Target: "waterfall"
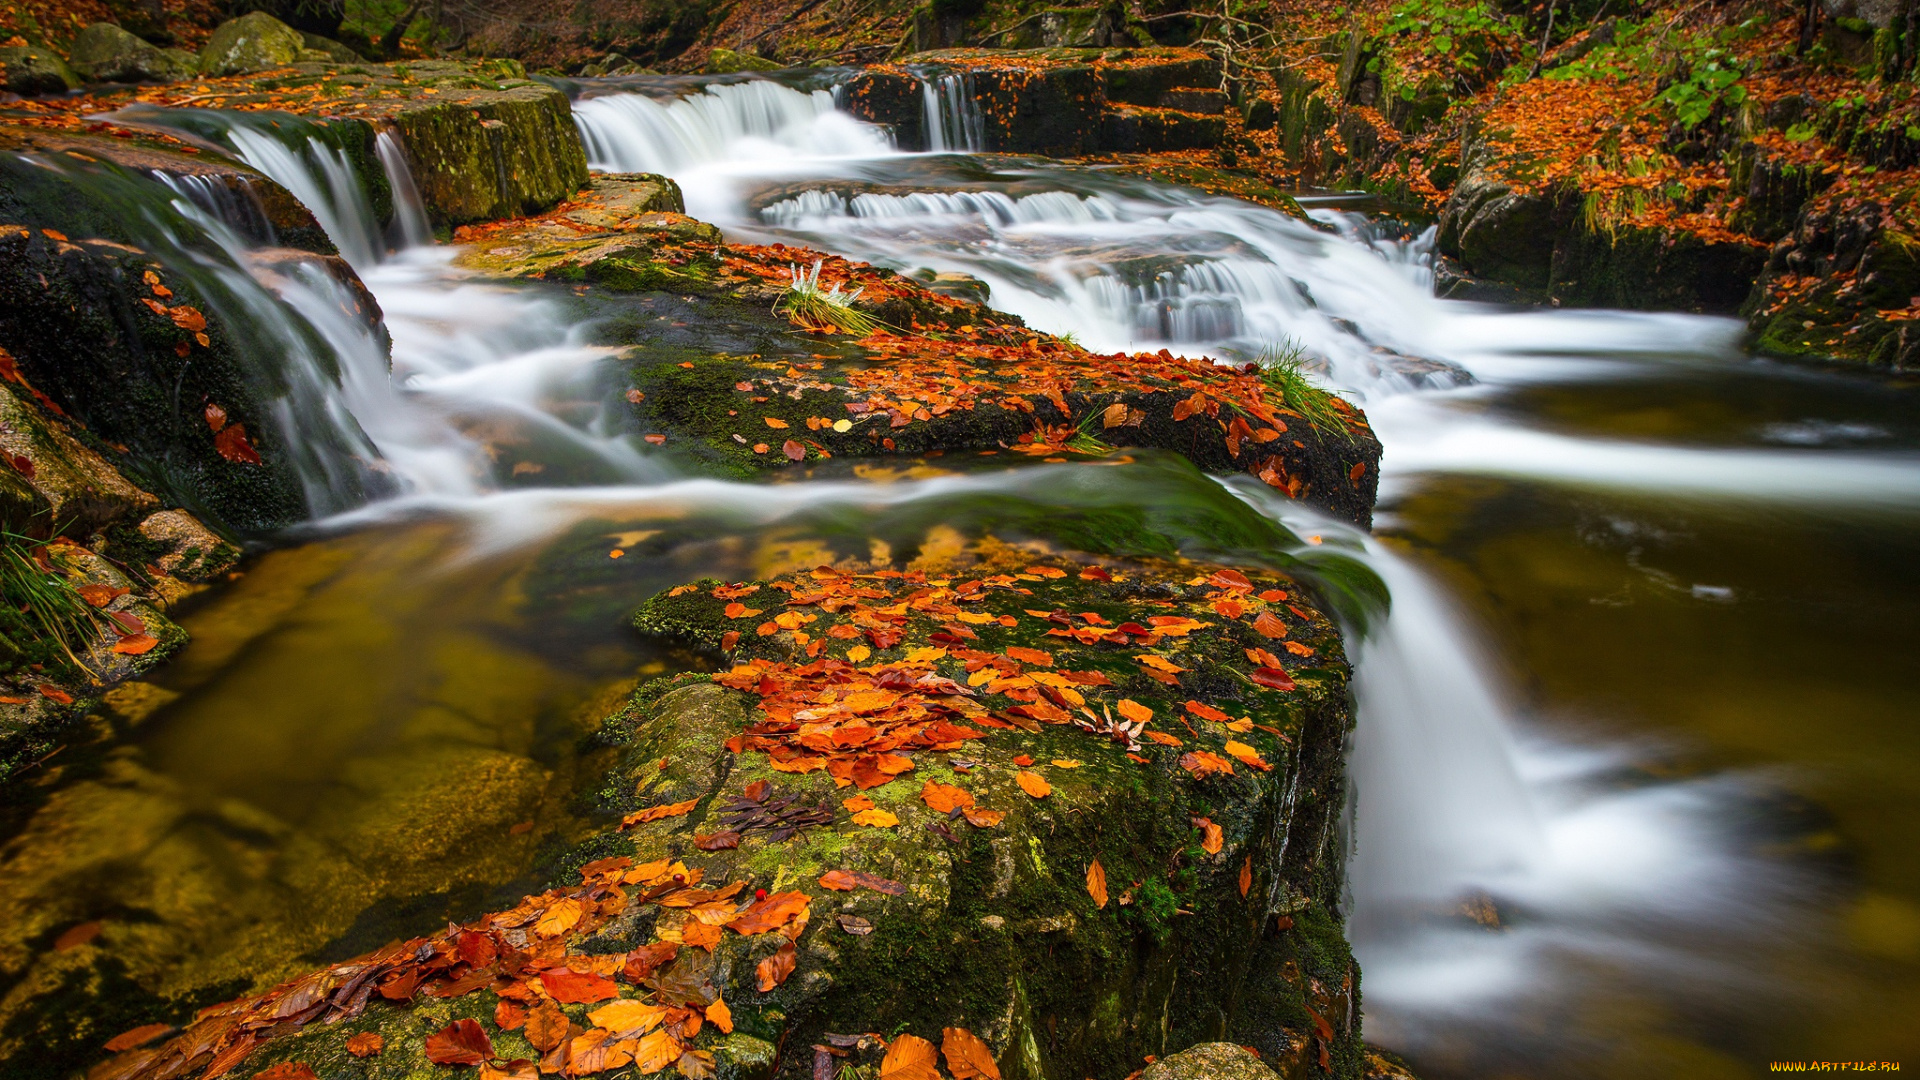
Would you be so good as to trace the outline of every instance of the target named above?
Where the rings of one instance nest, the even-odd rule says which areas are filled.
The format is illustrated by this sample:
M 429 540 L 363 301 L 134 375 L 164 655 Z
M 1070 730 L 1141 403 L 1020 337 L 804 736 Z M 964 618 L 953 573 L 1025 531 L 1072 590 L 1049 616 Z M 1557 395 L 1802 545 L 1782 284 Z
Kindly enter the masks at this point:
M 971 74 L 964 72 L 941 75 L 916 74 L 921 84 L 928 150 L 934 152 L 978 153 L 984 150 L 985 120 L 978 103 Z
M 577 101 L 573 111 L 593 170 L 608 172 L 658 172 L 679 177 L 691 168 L 735 160 L 754 161 L 805 156 L 854 156 L 886 153 L 891 146 L 883 132 L 837 111 L 831 91 L 800 92 L 764 79 L 708 86 L 703 90 L 665 103 L 641 94 L 614 94 Z
M 394 215 L 388 230 L 390 246 L 399 249 L 427 246 L 433 242 L 432 230 L 428 220 L 423 201 L 408 164 L 405 148 L 397 134 L 391 130 L 382 130 L 376 137 L 376 150 L 393 197 Z

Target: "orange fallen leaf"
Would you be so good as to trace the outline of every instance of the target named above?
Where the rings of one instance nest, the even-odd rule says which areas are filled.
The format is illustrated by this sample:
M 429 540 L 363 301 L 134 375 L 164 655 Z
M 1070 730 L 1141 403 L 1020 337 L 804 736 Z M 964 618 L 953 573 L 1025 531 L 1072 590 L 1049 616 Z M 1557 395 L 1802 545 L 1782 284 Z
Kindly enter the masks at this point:
M 1117 704 L 1116 709 L 1123 717 L 1132 722 L 1143 723 L 1151 720 L 1154 714 L 1152 709 L 1133 700 L 1123 698 Z
M 929 779 L 924 785 L 920 797 L 926 805 L 937 812 L 944 814 L 952 812 L 956 807 L 963 808 L 975 805 L 975 800 L 971 793 L 955 786 L 940 784 Z
M 616 1038 L 635 1038 L 659 1026 L 668 1013 L 668 1008 L 632 999 L 621 999 L 587 1013 L 587 1020 L 597 1027 L 607 1029 Z
M 1187 711 L 1205 721 L 1212 721 L 1220 724 L 1227 723 L 1227 713 L 1223 713 L 1211 705 L 1202 701 L 1187 701 Z
M 899 822 L 897 816 L 888 811 L 877 808 L 871 808 L 852 814 L 852 822 L 857 825 L 876 828 L 891 828 L 897 826 Z
M 214 435 L 214 445 L 217 453 L 227 461 L 240 464 L 262 465 L 262 459 L 247 436 L 245 425 L 236 423 L 226 426 Z
M 871 798 L 863 795 L 856 795 L 842 800 L 842 806 L 849 811 L 855 813 L 866 810 L 873 809 L 875 805 Z
M 974 807 L 965 807 L 962 812 L 966 819 L 975 827 L 986 828 L 997 826 L 1004 820 L 1005 815 L 1003 811 L 991 810 Z
M 1284 622 L 1269 612 L 1262 612 L 1254 621 L 1254 629 L 1264 636 L 1270 638 L 1285 638 L 1288 634 L 1288 630 Z
M 1108 901 L 1108 895 L 1105 872 L 1099 861 L 1095 859 L 1091 863 L 1086 875 L 1086 883 L 1089 894 L 1094 900 L 1097 908 L 1104 908 Z
M 1202 849 L 1208 854 L 1217 854 L 1223 849 L 1223 829 L 1206 817 L 1196 817 L 1192 819 L 1194 825 L 1202 830 Z
M 956 1080 L 972 1080 L 983 1077 L 989 1080 L 1000 1080 L 1001 1075 L 990 1049 L 983 1041 L 966 1029 L 949 1027 L 943 1030 L 942 1052 L 946 1058 L 948 1069 Z
M 789 423 L 784 420 L 769 416 L 764 416 L 763 419 L 767 427 L 775 429 L 786 429 L 790 427 Z
M 792 973 L 796 965 L 796 948 L 794 942 L 787 942 L 774 953 L 761 961 L 756 967 L 757 987 L 761 993 L 767 993 L 783 983 Z
M 771 894 L 756 901 L 728 922 L 728 927 L 743 935 L 749 936 L 778 929 L 794 919 L 810 905 L 812 898 L 802 892 L 790 891 Z
M 256 1080 L 318 1080 L 317 1075 L 306 1062 L 279 1062 L 256 1074 Z
M 708 1022 L 713 1023 L 724 1033 L 730 1034 L 733 1030 L 733 1023 L 730 1009 L 723 1000 L 716 999 L 705 1009 L 705 1016 Z
M 1233 775 L 1233 769 L 1230 761 L 1208 751 L 1192 751 L 1182 755 L 1178 763 L 1198 778 L 1204 778 L 1210 774 Z
M 576 972 L 569 969 L 551 969 L 541 973 L 538 977 L 542 986 L 555 1001 L 565 1004 L 586 1003 L 607 1000 L 618 996 L 618 985 L 611 980 L 595 974 Z
M 721 927 L 697 921 L 689 921 L 681 930 L 682 943 L 690 947 L 704 948 L 710 951 L 719 944 L 723 937 Z
M 1030 771 L 1022 771 L 1017 774 L 1016 779 L 1018 784 L 1027 794 L 1036 799 L 1047 797 L 1051 792 L 1051 786 L 1045 779 Z
M 1235 741 L 1228 741 L 1224 748 L 1227 754 L 1255 769 L 1266 771 L 1271 770 L 1271 765 L 1262 758 L 1257 749 L 1247 744 Z
M 112 1053 L 117 1053 L 144 1045 L 156 1038 L 173 1030 L 172 1024 L 154 1023 L 136 1027 L 120 1034 L 111 1039 L 104 1045 L 104 1049 Z
M 131 655 L 141 655 L 152 650 L 160 643 L 158 639 L 150 635 L 144 634 L 137 634 L 120 638 L 115 644 L 112 651 L 118 654 Z
M 1250 890 L 1252 882 L 1251 859 L 1250 854 L 1244 863 L 1239 876 L 1238 886 L 1240 895 L 1245 898 Z
M 1013 659 L 1042 666 L 1052 667 L 1054 663 L 1053 656 L 1049 653 L 1039 650 L 1017 646 L 1009 646 L 1005 651 L 1005 655 Z
M 524 1035 L 533 1048 L 544 1054 L 560 1045 L 567 1038 L 570 1028 L 569 1019 L 552 1001 L 544 1002 L 529 1014 L 524 1026 Z
M 620 829 L 626 829 L 638 824 L 647 823 L 667 818 L 686 815 L 694 809 L 699 800 L 695 799 L 679 803 L 650 807 L 625 816 L 622 820 Z
M 384 1049 L 384 1037 L 376 1032 L 360 1032 L 347 1040 L 345 1047 L 353 1057 L 362 1058 L 378 1055 Z
M 896 1036 L 889 1044 L 880 1066 L 879 1080 L 942 1080 L 936 1066 L 938 1052 L 932 1041 L 904 1033 Z

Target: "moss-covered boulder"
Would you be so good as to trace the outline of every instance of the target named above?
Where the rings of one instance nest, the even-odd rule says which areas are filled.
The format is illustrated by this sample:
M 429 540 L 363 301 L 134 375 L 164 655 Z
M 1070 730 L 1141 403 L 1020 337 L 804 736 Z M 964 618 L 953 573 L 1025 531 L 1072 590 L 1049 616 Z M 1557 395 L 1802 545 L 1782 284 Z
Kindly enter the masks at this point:
M 371 193 L 385 193 L 387 181 L 373 142 L 383 130 L 398 134 L 428 217 L 443 228 L 543 211 L 576 193 L 587 181 L 586 155 L 563 91 L 528 79 L 520 64 L 508 60 L 434 61 L 379 65 L 302 62 L 264 77 L 236 77 L 145 91 L 136 97 L 142 107 L 185 105 L 232 114 L 269 110 L 294 116 L 326 132 L 326 141 L 341 147 Z M 182 127 L 213 139 L 219 135 L 201 116 L 160 113 L 149 107 L 140 114 L 144 122 Z M 376 197 L 375 215 L 385 217 L 391 205 Z M 272 134 L 269 119 L 258 125 Z
M 730 652 L 730 671 L 651 683 L 608 723 L 606 736 L 627 748 L 601 795 L 618 824 L 573 851 L 555 887 L 512 908 L 298 978 L 272 991 L 205 1012 L 184 1034 L 100 1066 L 94 1080 L 188 1077 L 231 1065 L 230 1075 L 437 1076 L 460 1054 L 580 1076 L 676 1065 L 687 1075 L 799 1078 L 916 1054 L 1015 1080 L 1126 1075 L 1154 1056 L 1222 1040 L 1252 1047 L 1284 1073 L 1359 1077 L 1358 984 L 1339 915 L 1343 743 L 1351 724 L 1345 663 L 1336 629 L 1286 577 L 1183 562 L 1142 563 L 1049 555 L 988 540 L 922 552 L 908 570 L 880 560 L 731 585 L 709 580 L 654 597 L 636 618 L 643 630 Z
M 166 82 L 189 77 L 196 73 L 198 65 L 193 55 L 179 50 L 163 50 L 112 23 L 100 22 L 89 25 L 76 36 L 70 48 L 70 62 L 77 73 L 89 82 L 118 82 L 125 83 Z
M 64 412 L 45 395 L 40 409 L 20 398 L 38 393 L 8 352 L 0 347 L 0 374 L 10 381 L 0 388 L 0 453 L 4 453 L 5 465 L 32 487 L 46 505 L 43 530 L 56 524 L 84 535 L 130 518 L 136 520 L 159 507 L 159 499 L 133 486 L 101 456 L 78 441 L 57 418 Z
M 58 54 L 43 46 L 0 46 L 0 88 L 10 93 L 26 96 L 61 94 L 78 87 L 81 80 Z
M 286 189 L 252 167 L 205 151 L 167 133 L 140 126 L 94 123 L 84 130 L 0 123 L 0 152 L 100 165 L 130 174 L 164 177 L 179 183 L 207 203 L 200 208 L 214 214 L 241 235 L 259 244 L 289 246 L 329 256 L 337 251 L 310 210 Z M 138 241 L 140 216 L 127 214 L 127 205 L 102 188 L 71 182 L 73 178 L 43 169 L 0 169 L 0 220 L 26 222 L 76 235 L 98 236 L 130 243 Z
M 215 77 L 247 74 L 285 67 L 300 61 L 307 47 L 300 33 L 266 13 L 255 11 L 222 24 L 213 31 L 200 53 L 200 68 L 204 74 Z
M 256 327 L 228 323 L 194 285 L 137 247 L 102 239 L 71 240 L 54 230 L 0 225 L 0 346 L 9 350 L 20 375 L 144 485 L 191 506 L 202 507 L 228 527 L 244 531 L 267 530 L 305 519 L 309 511 L 298 459 L 275 415 L 274 400 L 284 395 L 271 370 L 252 361 Z

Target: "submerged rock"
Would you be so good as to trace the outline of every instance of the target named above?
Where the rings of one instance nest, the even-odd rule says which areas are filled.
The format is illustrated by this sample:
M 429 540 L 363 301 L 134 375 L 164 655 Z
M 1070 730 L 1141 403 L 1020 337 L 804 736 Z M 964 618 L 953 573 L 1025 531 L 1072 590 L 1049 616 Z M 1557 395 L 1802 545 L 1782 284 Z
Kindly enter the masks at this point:
M 876 562 L 727 586 L 710 580 L 654 597 L 636 619 L 648 631 L 732 648 L 732 671 L 655 682 L 608 722 L 606 736 L 627 748 L 602 796 L 621 819 L 565 857 L 573 872 L 518 906 L 295 979 L 265 994 L 206 1011 L 180 1038 L 126 1054 L 93 1070 L 95 1080 L 197 1076 L 217 1055 L 245 1077 L 279 1065 L 384 1078 L 428 1071 L 429 1038 L 464 1019 L 491 1054 L 577 1075 L 614 1070 L 637 1058 L 725 1076 L 800 1078 L 836 1064 L 873 1069 L 886 1051 L 982 1055 L 1007 1080 L 1123 1074 L 1143 1060 L 1222 1038 L 1252 1047 L 1288 1075 L 1359 1075 L 1357 982 L 1339 916 L 1341 749 L 1352 719 L 1338 633 L 1288 578 L 1184 562 L 1140 563 L 1051 555 L 989 541 L 925 552 L 904 572 Z
M 1258 1057 L 1241 1046 L 1228 1043 L 1207 1043 L 1158 1060 L 1141 1072 L 1139 1080 L 1279 1080 L 1279 1076 Z
M 82 81 L 61 57 L 49 49 L 39 46 L 0 46 L 0 89 L 23 96 L 34 96 L 60 94 L 77 88 Z
M 194 55 L 178 50 L 163 50 L 111 23 L 100 22 L 90 25 L 75 38 L 70 50 L 70 60 L 76 71 L 89 82 L 166 82 L 189 77 L 197 73 L 198 63 Z

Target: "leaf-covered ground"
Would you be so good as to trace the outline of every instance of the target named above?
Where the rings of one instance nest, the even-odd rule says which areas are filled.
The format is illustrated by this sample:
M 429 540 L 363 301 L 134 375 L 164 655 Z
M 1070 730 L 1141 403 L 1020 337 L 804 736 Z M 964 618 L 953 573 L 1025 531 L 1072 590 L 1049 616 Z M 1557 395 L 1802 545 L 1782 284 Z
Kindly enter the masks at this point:
M 717 676 L 681 676 L 644 687 L 608 729 L 630 749 L 606 787 L 607 832 L 576 850 L 564 882 L 515 906 L 204 1012 L 181 1033 L 155 1025 L 123 1034 L 93 1080 L 199 1076 L 433 1076 L 476 1065 L 488 1076 L 639 1074 L 802 1076 L 843 1065 L 870 1077 L 1125 1075 L 1150 1056 L 1221 1035 L 1250 1045 L 1274 1065 L 1358 1075 L 1362 1056 L 1347 1023 L 1356 987 L 1334 909 L 1340 854 L 1332 849 L 1348 678 L 1336 631 L 1287 578 L 1199 564 L 1067 557 L 989 540 L 921 554 L 908 570 L 884 561 L 848 563 L 751 583 L 696 582 L 653 598 L 635 620 L 646 631 L 725 650 L 733 666 Z

